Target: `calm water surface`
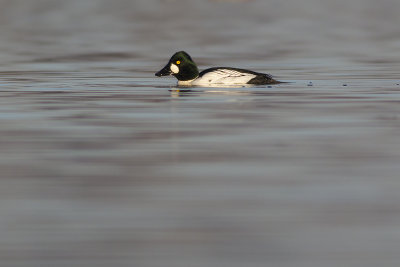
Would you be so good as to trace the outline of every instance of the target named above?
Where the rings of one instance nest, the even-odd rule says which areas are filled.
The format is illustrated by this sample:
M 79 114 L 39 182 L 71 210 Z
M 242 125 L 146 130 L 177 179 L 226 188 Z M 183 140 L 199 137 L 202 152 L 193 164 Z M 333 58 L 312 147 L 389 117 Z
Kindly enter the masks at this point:
M 277 1 L 112 1 L 69 1 L 56 4 L 52 1 L 1 1 L 0 30 L 0 266 L 138 266 L 151 267 L 333 266 L 400 266 L 400 229 L 400 63 L 399 2 L 387 0 L 378 3 L 354 0 L 324 4 L 311 0 L 282 4 Z M 248 68 L 273 74 L 277 79 L 290 82 L 281 85 L 234 88 L 188 88 L 179 91 L 173 78 L 156 78 L 153 74 L 165 64 L 174 51 L 185 49 L 189 52 L 202 69 L 220 65 Z

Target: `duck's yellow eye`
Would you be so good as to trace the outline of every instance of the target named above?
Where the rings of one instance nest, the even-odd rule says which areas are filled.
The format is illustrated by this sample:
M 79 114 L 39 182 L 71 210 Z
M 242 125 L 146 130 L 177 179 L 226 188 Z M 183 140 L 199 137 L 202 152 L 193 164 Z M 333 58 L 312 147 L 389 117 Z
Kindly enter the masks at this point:
M 181 61 L 177 60 L 179 61 L 176 61 L 176 64 L 179 64 L 177 65 L 181 64 Z

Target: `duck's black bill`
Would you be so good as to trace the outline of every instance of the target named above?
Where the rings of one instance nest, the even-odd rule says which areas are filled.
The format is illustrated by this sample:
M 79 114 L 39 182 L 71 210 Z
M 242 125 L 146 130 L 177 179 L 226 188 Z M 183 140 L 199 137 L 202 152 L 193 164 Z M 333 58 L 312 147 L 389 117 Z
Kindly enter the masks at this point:
M 161 77 L 162 76 L 167 76 L 172 74 L 172 70 L 171 72 L 170 67 L 168 63 L 165 67 L 156 73 L 155 72 L 155 76 Z

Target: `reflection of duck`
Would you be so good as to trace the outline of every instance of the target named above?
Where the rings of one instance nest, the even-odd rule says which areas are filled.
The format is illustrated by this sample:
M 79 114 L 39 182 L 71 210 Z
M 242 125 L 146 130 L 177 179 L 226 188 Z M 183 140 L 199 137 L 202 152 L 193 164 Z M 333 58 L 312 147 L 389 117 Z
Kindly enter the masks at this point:
M 273 79 L 271 75 L 238 68 L 222 67 L 209 68 L 199 73 L 198 68 L 190 56 L 185 51 L 180 51 L 173 55 L 165 67 L 155 74 L 157 77 L 172 75 L 178 79 L 178 85 L 187 85 L 204 86 L 227 85 L 227 86 L 234 85 L 243 85 L 247 84 L 260 85 L 281 83 Z
M 209 86 L 209 89 L 198 88 L 192 89 L 186 86 L 178 86 L 176 87 L 171 87 L 169 91 L 172 97 L 176 98 L 183 97 L 196 97 L 204 95 L 208 95 L 213 94 L 211 95 L 226 96 L 255 96 L 259 95 L 263 92 L 269 95 L 268 91 L 263 90 L 263 91 L 243 89 L 248 87 L 246 86 Z M 272 86 L 268 86 L 268 88 L 272 88 Z

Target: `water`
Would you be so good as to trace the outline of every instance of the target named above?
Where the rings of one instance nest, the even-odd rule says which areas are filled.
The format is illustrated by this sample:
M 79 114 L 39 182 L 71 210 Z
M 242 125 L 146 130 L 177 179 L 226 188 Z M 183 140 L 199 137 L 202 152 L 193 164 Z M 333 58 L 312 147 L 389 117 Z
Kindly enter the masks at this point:
M 0 260 L 1 266 L 216 266 L 398 266 L 400 262 L 400 199 L 399 194 L 400 152 L 399 1 L 337 1 L 330 3 L 315 1 L 185 1 L 67 1 L 45 1 L 0 1 L 0 197 Z M 270 73 L 288 84 L 239 88 L 192 88 L 178 92 L 174 78 L 155 78 L 155 74 L 177 50 L 187 50 L 202 69 L 214 66 L 242 67 Z

